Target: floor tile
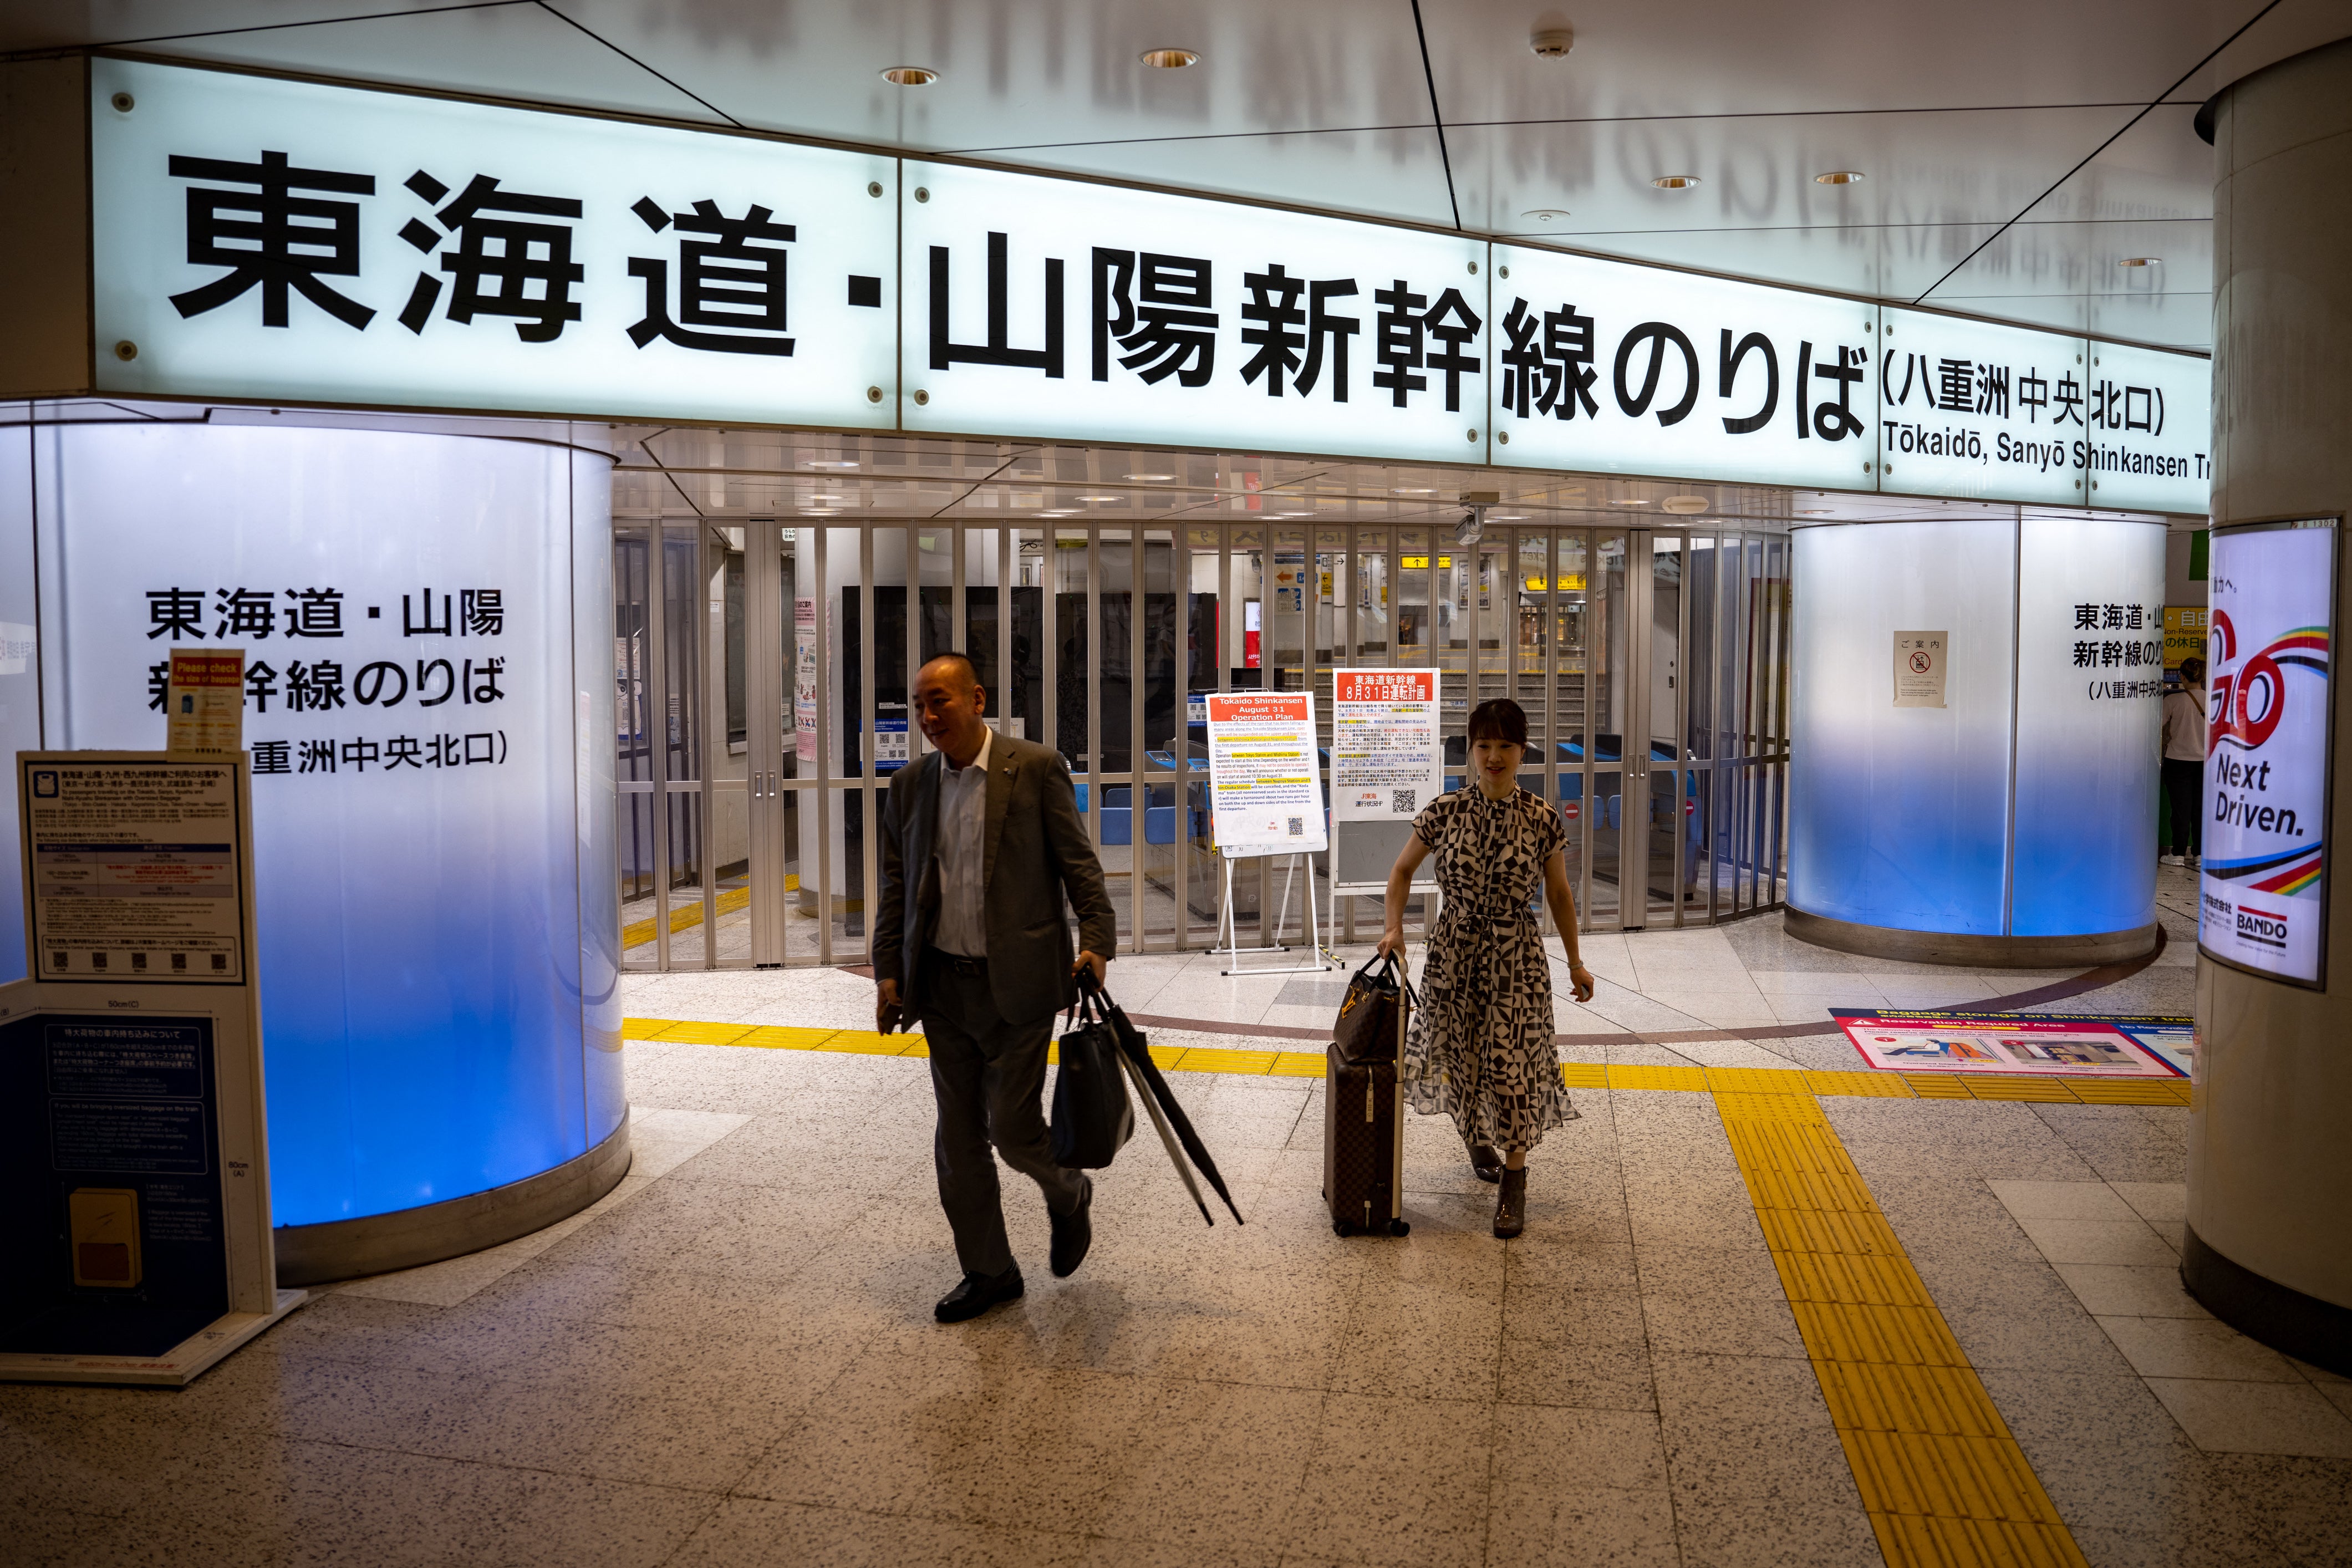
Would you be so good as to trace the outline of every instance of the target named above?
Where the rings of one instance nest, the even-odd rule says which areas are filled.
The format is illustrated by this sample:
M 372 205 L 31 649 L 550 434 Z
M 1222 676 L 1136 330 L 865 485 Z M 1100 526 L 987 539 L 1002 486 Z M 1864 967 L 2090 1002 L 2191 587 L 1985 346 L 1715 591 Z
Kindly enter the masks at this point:
M 2306 1383 L 2252 1382 L 2151 1376 L 2148 1384 L 2200 1448 L 2211 1452 L 2308 1456 L 2352 1460 L 2352 1419 Z
M 2209 1319 L 2211 1315 L 2189 1295 L 2181 1285 L 2177 1267 L 2084 1264 L 2056 1264 L 2053 1269 L 2094 1315 L 2200 1319 Z
M 2125 1220 L 2020 1218 L 2020 1226 L 2051 1264 L 2070 1263 L 2159 1267 L 2177 1264 L 2176 1256 L 2155 1231 L 2136 1216 Z
M 2308 1385 L 2281 1355 L 2220 1321 L 2145 1317 L 2101 1317 L 2098 1321 L 2141 1376 L 2148 1378 L 2208 1379 Z

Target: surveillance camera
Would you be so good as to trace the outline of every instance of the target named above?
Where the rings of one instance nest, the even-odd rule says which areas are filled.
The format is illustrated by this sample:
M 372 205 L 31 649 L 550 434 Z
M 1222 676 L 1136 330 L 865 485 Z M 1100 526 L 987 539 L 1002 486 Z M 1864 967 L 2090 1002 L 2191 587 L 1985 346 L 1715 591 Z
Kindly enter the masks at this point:
M 1465 512 L 1457 524 L 1456 542 L 1458 546 L 1467 549 L 1478 543 L 1482 535 L 1485 506 L 1470 506 Z

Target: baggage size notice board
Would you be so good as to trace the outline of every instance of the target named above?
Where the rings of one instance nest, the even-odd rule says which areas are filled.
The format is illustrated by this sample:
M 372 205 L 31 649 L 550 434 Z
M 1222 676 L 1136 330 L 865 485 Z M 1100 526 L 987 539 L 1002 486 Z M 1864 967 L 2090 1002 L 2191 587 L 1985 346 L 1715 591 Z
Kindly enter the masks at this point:
M 184 1384 L 299 1303 L 303 1292 L 277 1289 L 270 1226 L 257 998 L 254 984 L 248 763 L 242 753 L 26 752 L 16 755 L 30 978 L 0 988 L 0 1379 Z

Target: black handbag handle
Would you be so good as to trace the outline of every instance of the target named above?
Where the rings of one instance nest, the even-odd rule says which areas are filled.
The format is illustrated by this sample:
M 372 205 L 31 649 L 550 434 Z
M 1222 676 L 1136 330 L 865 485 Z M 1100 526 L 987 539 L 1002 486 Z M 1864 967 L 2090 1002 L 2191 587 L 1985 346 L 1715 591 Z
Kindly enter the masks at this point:
M 1376 964 L 1382 966 L 1383 977 L 1392 975 L 1402 992 L 1418 1007 L 1420 999 L 1411 982 L 1409 970 L 1401 961 L 1397 953 L 1392 952 L 1384 955 L 1377 953 L 1356 972 L 1357 977 L 1365 977 Z

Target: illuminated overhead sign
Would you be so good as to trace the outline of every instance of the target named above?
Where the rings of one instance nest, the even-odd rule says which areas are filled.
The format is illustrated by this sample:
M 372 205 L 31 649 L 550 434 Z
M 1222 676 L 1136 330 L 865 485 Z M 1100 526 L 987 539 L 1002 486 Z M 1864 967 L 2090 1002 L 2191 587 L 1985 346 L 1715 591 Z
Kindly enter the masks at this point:
M 835 427 L 1406 459 L 2201 513 L 2210 497 L 2210 363 L 2199 357 L 1441 233 L 1192 196 L 700 131 L 101 58 L 90 61 L 95 389 L 116 394 Z
M 100 58 L 90 62 L 97 380 L 101 391 L 268 400 L 888 426 L 895 416 L 897 160 L 884 155 Z
M 1844 300 L 1498 244 L 1494 247 L 1496 374 L 1492 383 L 1496 464 L 1867 490 L 1875 488 L 1877 310 Z
M 908 430 L 1318 451 L 1453 462 L 1483 460 L 1486 446 L 1487 247 L 1480 240 L 1215 201 L 908 160 L 905 165 L 903 374 L 908 393 L 900 416 Z

